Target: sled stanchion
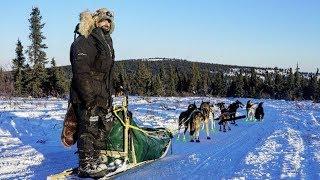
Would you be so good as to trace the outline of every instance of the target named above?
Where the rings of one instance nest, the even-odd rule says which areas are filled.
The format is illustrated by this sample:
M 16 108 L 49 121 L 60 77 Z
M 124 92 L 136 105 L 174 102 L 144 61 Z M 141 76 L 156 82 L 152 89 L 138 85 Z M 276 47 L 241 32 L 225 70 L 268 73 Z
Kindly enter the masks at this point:
M 137 160 L 136 156 L 135 149 L 132 137 L 131 139 L 131 143 L 132 155 L 133 164 L 137 164 Z
M 126 157 L 124 158 L 128 159 L 129 146 L 128 146 L 129 130 L 130 121 L 127 115 L 127 100 L 126 98 L 124 102 L 123 100 L 124 115 L 125 125 L 124 129 L 125 127 L 124 132 L 124 151 L 126 155 Z

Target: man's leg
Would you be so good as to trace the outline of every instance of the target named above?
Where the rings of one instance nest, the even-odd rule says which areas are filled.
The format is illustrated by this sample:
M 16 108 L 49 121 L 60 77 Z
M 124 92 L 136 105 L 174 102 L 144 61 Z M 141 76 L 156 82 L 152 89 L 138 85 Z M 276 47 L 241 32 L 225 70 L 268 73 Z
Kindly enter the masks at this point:
M 105 167 L 100 164 L 98 159 L 100 153 L 100 149 L 97 149 L 96 144 L 97 143 L 96 139 L 100 136 L 99 131 L 99 116 L 92 116 L 91 112 L 90 112 L 81 105 L 79 104 L 75 106 L 76 114 L 79 126 L 78 127 L 78 140 L 77 144 L 79 156 L 79 175 L 83 177 L 102 177 L 105 175 L 106 165 Z

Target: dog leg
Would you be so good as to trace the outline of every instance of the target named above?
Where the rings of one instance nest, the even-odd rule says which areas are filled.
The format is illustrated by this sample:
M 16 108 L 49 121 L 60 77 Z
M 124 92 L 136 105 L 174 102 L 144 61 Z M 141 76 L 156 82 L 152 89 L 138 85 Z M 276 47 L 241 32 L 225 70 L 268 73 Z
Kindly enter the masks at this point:
M 194 134 L 189 138 L 191 138 L 190 142 L 194 142 L 194 135 L 196 134 Z
M 182 141 L 185 142 L 186 142 L 186 137 L 184 133 Z
M 178 131 L 177 135 L 178 133 L 177 138 L 176 140 L 179 141 L 181 133 L 180 131 L 181 127 L 182 126 L 178 126 Z
M 196 130 L 198 131 L 195 133 L 196 137 L 195 135 L 196 142 L 200 142 L 199 138 L 200 130 Z
M 210 136 L 209 132 L 210 134 L 209 127 L 209 122 L 207 122 L 206 125 L 206 129 L 207 139 L 211 139 Z
M 186 142 L 186 134 L 185 136 L 187 129 L 188 131 L 188 126 L 186 126 L 183 134 L 183 138 L 182 141 L 185 142 Z
M 213 119 L 210 120 L 211 126 L 211 130 L 214 131 L 215 127 L 215 123 Z

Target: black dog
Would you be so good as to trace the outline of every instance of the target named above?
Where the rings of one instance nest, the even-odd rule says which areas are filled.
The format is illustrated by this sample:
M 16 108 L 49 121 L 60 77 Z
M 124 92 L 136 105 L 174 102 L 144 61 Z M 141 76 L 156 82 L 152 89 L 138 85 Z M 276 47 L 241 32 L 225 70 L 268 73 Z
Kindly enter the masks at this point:
M 225 106 L 225 103 L 221 102 L 216 104 L 219 108 L 221 113 L 220 114 L 219 120 L 220 120 L 218 124 L 219 124 L 220 128 L 219 126 L 219 131 L 222 131 L 222 126 L 223 128 L 223 132 L 226 132 L 226 127 L 228 127 L 228 130 L 232 130 L 231 129 L 228 124 L 228 121 L 226 120 L 230 119 L 230 115 L 228 114 L 230 114 L 228 110 Z
M 189 126 L 190 120 L 192 117 L 193 112 L 196 110 L 197 110 L 197 106 L 194 104 L 196 103 L 189 105 L 187 110 L 180 113 L 182 114 L 179 115 L 178 126 L 178 131 L 179 134 L 178 137 L 179 140 L 180 133 L 179 133 L 181 126 L 184 125 L 185 128 L 184 133 L 183 139 L 185 140 L 185 134 Z
M 245 105 L 243 104 L 238 100 L 236 100 L 236 101 L 228 106 L 228 110 L 230 114 L 230 117 L 231 119 L 235 118 L 237 109 L 240 107 L 241 107 L 241 108 Z M 234 119 L 233 121 L 232 119 L 231 123 L 232 124 L 237 125 Z
M 255 116 L 256 120 L 261 121 L 264 117 L 264 110 L 262 106 L 263 104 L 263 102 L 260 102 L 258 105 L 258 106 L 255 111 Z

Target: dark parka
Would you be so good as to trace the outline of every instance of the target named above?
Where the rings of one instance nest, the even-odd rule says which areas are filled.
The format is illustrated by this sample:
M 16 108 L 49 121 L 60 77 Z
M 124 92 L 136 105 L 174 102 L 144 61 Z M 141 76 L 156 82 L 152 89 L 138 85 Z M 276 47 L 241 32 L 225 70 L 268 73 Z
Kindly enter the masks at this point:
M 92 164 L 97 161 L 101 150 L 106 149 L 106 139 L 112 126 L 112 116 L 108 115 L 112 106 L 111 92 L 112 68 L 114 64 L 114 52 L 112 44 L 112 40 L 109 34 L 104 32 L 101 28 L 94 28 L 86 38 L 84 35 L 79 35 L 71 45 L 70 55 L 70 59 L 72 67 L 73 76 L 71 86 L 70 99 L 74 109 L 78 125 L 77 129 L 78 139 L 77 143 L 79 159 L 79 165 L 80 169 L 86 168 L 88 164 Z
M 95 28 L 87 38 L 82 35 L 78 36 L 72 44 L 70 52 L 70 59 L 72 67 L 73 76 L 71 85 L 70 98 L 71 102 L 75 104 L 81 104 L 88 108 L 101 107 L 104 109 L 110 109 L 112 105 L 111 93 L 112 85 L 111 81 L 112 79 L 112 71 L 114 63 L 114 51 L 111 38 L 109 34 L 105 34 L 101 28 Z

